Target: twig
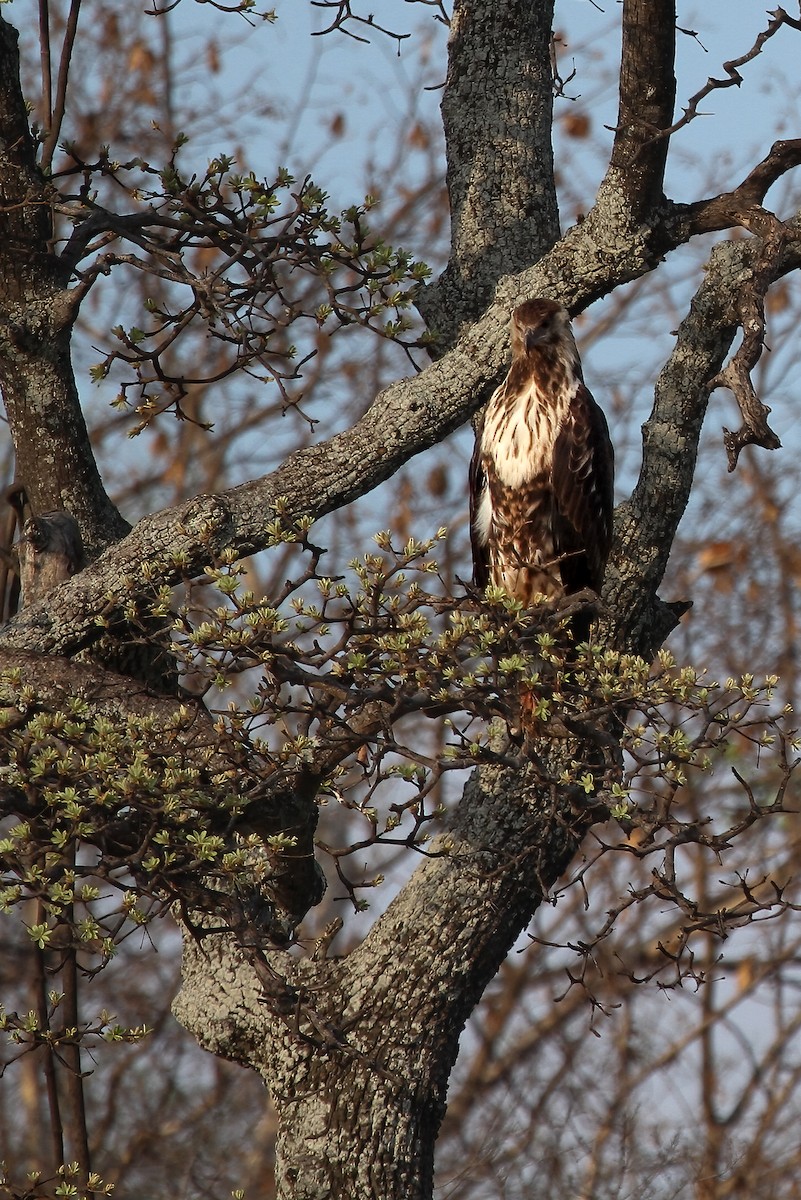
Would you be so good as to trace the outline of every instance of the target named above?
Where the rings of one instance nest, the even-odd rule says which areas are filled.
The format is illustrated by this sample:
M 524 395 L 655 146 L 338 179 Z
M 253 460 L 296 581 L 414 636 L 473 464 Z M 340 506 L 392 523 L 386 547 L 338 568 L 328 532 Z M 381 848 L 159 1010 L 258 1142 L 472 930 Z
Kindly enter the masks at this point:
M 722 65 L 722 69 L 726 72 L 727 78 L 722 79 L 709 76 L 705 85 L 690 98 L 679 120 L 658 134 L 659 138 L 668 138 L 698 116 L 703 114 L 698 112 L 698 105 L 715 90 L 723 89 L 741 85 L 743 79 L 738 69 L 753 60 L 761 51 L 765 43 L 776 34 L 781 27 L 786 24 L 801 32 L 801 20 L 791 17 L 781 8 L 777 8 L 771 15 L 772 19 L 765 30 L 760 32 L 750 50 L 738 58 L 726 61 Z M 680 30 L 695 36 L 693 31 Z
M 54 155 L 65 113 L 68 78 L 77 26 L 81 0 L 72 0 L 68 17 L 60 61 L 55 105 L 47 137 L 43 147 L 41 164 L 44 171 L 48 172 Z
M 347 22 L 351 21 L 386 35 L 397 41 L 399 51 L 401 41 L 409 38 L 411 34 L 396 32 L 377 24 L 372 14 L 365 17 L 360 16 L 351 11 L 351 0 L 312 0 L 312 7 L 337 10 L 330 25 L 324 29 L 313 31 L 313 36 L 322 36 L 338 29 L 355 40 L 364 43 L 369 43 L 369 38 L 360 36 L 347 28 Z

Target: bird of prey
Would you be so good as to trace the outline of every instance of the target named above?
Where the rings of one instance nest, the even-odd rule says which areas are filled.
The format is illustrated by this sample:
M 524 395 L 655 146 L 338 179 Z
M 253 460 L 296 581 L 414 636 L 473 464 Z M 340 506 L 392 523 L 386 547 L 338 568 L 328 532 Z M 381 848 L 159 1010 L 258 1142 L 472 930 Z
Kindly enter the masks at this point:
M 565 308 L 547 298 L 528 299 L 513 311 L 511 321 L 512 362 L 506 377 L 490 399 L 477 432 L 470 474 L 471 522 L 475 585 L 483 589 L 491 583 L 529 607 L 539 593 L 554 599 L 585 589 L 600 590 L 611 541 L 614 457 L 605 416 L 584 384 L 580 360 Z

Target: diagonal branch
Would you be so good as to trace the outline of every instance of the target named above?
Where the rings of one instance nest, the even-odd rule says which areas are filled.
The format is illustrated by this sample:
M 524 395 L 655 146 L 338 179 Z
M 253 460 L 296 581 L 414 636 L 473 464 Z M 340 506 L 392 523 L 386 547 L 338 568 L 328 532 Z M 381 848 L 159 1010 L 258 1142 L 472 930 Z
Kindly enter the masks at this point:
M 742 85 L 743 79 L 739 68 L 751 62 L 762 50 L 766 42 L 775 35 L 784 24 L 801 31 L 801 20 L 789 16 L 780 6 L 771 15 L 771 20 L 766 29 L 760 32 L 750 50 L 738 58 L 726 61 L 722 65 L 726 75 L 725 79 L 709 77 L 706 84 L 691 97 L 683 110 L 683 115 L 678 121 L 663 128 L 659 135 L 666 140 L 676 132 L 684 127 L 699 115 L 698 107 L 701 102 L 714 91 Z

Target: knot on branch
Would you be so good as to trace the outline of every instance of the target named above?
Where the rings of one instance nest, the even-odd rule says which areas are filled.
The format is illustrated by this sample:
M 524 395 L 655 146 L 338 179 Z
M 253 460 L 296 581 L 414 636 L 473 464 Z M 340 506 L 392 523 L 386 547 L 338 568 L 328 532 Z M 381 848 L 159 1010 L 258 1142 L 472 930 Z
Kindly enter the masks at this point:
M 210 546 L 218 553 L 228 545 L 234 535 L 233 519 L 230 507 L 226 500 L 221 495 L 201 494 L 186 503 L 183 510 L 181 523 L 187 534 Z

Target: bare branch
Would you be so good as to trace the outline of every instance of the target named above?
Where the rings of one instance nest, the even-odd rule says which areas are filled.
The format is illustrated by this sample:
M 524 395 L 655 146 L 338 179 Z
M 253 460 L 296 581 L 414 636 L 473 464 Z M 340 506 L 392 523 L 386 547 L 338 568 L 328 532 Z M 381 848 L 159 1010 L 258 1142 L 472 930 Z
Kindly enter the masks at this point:
M 349 22 L 364 26 L 369 29 L 385 35 L 397 41 L 400 53 L 400 42 L 410 37 L 410 33 L 400 33 L 389 29 L 378 24 L 371 13 L 364 17 L 352 11 L 351 0 L 311 0 L 313 7 L 333 11 L 332 23 L 325 29 L 314 31 L 314 36 L 322 36 L 335 30 L 339 30 L 356 41 L 368 43 L 370 38 L 359 36 L 348 27 Z
M 676 205 L 672 219 L 677 223 L 676 237 L 682 229 L 684 237 L 740 226 L 750 229 L 754 213 L 761 205 L 768 190 L 783 175 L 801 164 L 801 138 L 776 141 L 766 156 L 753 168 L 742 182 L 731 191 L 685 205 Z
M 698 108 L 699 104 L 714 91 L 742 85 L 743 79 L 738 69 L 752 61 L 762 50 L 766 42 L 775 35 L 784 24 L 801 31 L 801 20 L 789 16 L 780 6 L 770 14 L 772 18 L 765 30 L 760 32 L 750 50 L 741 56 L 723 63 L 723 69 L 728 77 L 724 79 L 710 77 L 705 85 L 690 98 L 680 120 L 662 129 L 659 136 L 666 139 L 700 115 Z
M 727 452 L 729 473 L 736 468 L 739 454 L 746 445 L 752 444 L 767 449 L 779 449 L 782 443 L 767 423 L 767 418 L 771 410 L 757 398 L 750 374 L 763 353 L 765 333 L 764 296 L 778 275 L 780 259 L 785 246 L 787 229 L 773 214 L 761 209 L 756 209 L 742 222 L 760 236 L 761 247 L 748 284 L 737 291 L 734 301 L 737 320 L 743 332 L 742 342 L 733 358 L 710 382 L 710 391 L 722 386 L 733 391 L 743 418 L 743 425 L 735 433 L 724 428 L 724 442 Z
M 40 55 L 42 82 L 42 90 L 45 118 L 48 130 L 52 125 L 53 102 L 52 93 L 52 73 L 50 29 L 49 0 L 39 0 L 39 27 Z
M 48 173 L 55 152 L 66 109 L 66 100 L 68 81 L 76 34 L 81 0 L 71 0 L 65 31 L 60 60 L 56 94 L 52 112 L 50 127 L 42 151 L 41 164 L 44 171 Z

